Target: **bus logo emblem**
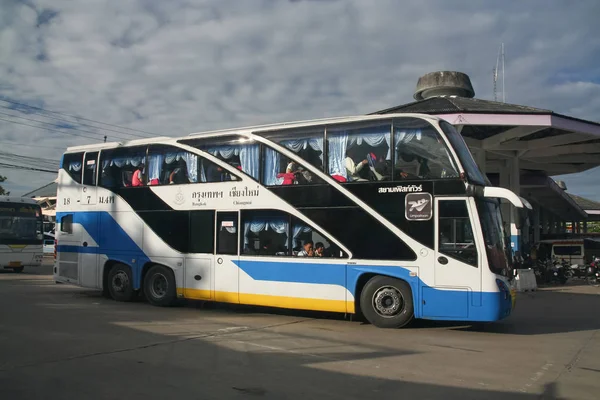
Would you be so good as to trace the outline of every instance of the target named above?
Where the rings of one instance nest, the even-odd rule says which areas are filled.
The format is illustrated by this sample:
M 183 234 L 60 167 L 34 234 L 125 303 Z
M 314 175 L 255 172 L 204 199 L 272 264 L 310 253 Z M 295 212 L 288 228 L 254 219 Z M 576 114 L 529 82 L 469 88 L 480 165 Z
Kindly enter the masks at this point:
M 432 219 L 432 198 L 431 194 L 427 193 L 408 193 L 405 198 L 405 216 L 407 220 L 412 221 L 426 221 Z
M 179 188 L 174 200 L 175 204 L 180 205 L 182 205 L 185 201 L 185 197 L 181 189 L 182 188 Z

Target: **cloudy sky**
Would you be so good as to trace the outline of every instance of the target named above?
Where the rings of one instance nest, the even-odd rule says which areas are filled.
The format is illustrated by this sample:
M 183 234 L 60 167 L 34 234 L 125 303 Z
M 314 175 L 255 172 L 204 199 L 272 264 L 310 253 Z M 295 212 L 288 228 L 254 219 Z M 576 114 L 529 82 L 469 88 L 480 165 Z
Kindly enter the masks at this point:
M 109 141 L 146 134 L 139 131 L 176 136 L 204 130 L 292 120 L 366 113 L 411 101 L 417 77 L 434 70 L 457 70 L 470 74 L 478 98 L 492 99 L 492 72 L 501 41 L 506 45 L 506 101 L 539 107 L 585 119 L 600 121 L 600 1 L 555 1 L 544 0 L 487 2 L 424 0 L 408 5 L 404 1 L 266 0 L 173 1 L 147 0 L 129 1 L 0 0 L 0 151 L 57 160 L 67 145 L 90 143 L 107 135 Z M 52 174 L 12 170 L 0 167 L 0 173 L 10 179 L 3 185 L 17 195 L 53 180 Z M 571 192 L 600 200 L 597 169 L 587 173 L 564 177 Z M 83 120 L 19 106 L 15 102 L 87 118 Z M 91 120 L 138 130 L 136 131 L 99 124 Z M 37 129 L 28 124 L 61 131 Z

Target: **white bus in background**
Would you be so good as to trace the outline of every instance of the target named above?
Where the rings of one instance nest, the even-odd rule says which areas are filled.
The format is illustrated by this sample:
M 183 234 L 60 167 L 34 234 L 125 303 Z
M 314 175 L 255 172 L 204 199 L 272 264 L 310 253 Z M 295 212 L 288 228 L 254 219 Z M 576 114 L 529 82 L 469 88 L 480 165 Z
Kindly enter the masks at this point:
M 22 272 L 25 267 L 36 267 L 41 265 L 43 257 L 42 245 L 43 239 L 43 220 L 41 207 L 33 199 L 9 196 L 0 196 L 0 269 L 11 269 L 16 272 Z
M 141 292 L 153 305 L 168 306 L 179 298 L 360 314 L 379 327 L 403 327 L 413 318 L 470 321 L 495 321 L 509 316 L 515 304 L 506 238 L 499 209 L 499 197 L 523 208 L 523 201 L 509 190 L 492 187 L 478 168 L 459 133 L 450 124 L 431 116 L 416 113 L 336 118 L 201 133 L 179 138 L 162 137 L 119 143 L 107 143 L 69 148 L 62 158 L 58 181 L 55 280 L 103 290 L 115 300 L 130 301 Z

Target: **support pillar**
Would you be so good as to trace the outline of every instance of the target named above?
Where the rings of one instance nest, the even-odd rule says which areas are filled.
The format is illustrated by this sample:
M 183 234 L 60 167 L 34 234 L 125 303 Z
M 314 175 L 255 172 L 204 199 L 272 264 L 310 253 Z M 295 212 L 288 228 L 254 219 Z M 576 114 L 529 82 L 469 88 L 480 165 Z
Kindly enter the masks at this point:
M 585 221 L 583 223 L 583 233 L 586 234 L 588 233 L 588 223 L 589 222 Z
M 540 240 L 540 206 L 536 204 L 534 207 L 533 213 L 534 213 L 533 217 L 534 239 L 534 243 L 538 243 Z
M 510 237 L 512 235 L 510 225 L 511 227 L 511 205 L 506 202 L 502 202 L 500 207 L 503 221 L 505 225 L 506 234 Z M 503 188 L 510 189 L 510 179 L 508 166 L 508 162 L 504 160 L 504 166 L 500 169 L 499 174 L 499 186 Z M 510 245 L 510 243 L 507 244 Z
M 511 218 L 511 245 L 513 248 L 513 252 L 521 250 L 521 234 L 520 229 L 516 228 L 519 221 L 519 210 L 518 208 L 510 206 Z M 510 174 L 509 176 L 510 188 L 517 196 L 520 196 L 520 165 L 518 157 L 515 157 L 508 161 Z
M 478 149 L 475 153 L 475 160 L 479 168 L 485 177 L 486 173 L 486 151 L 483 149 Z

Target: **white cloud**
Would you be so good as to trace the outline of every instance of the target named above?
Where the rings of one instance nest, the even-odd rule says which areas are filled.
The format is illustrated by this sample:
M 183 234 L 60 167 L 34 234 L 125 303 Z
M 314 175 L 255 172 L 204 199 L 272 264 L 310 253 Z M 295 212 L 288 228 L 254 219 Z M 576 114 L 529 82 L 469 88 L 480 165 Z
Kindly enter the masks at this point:
M 442 69 L 461 70 L 471 75 L 478 98 L 492 98 L 492 70 L 500 41 L 507 45 L 507 101 L 541 107 L 583 118 L 600 120 L 599 81 L 600 29 L 595 21 L 600 12 L 598 1 L 556 2 L 551 6 L 545 1 L 488 3 L 484 8 L 469 1 L 425 1 L 408 5 L 398 1 L 222 1 L 216 2 L 168 1 L 75 2 L 63 0 L 43 0 L 26 5 L 10 1 L 0 16 L 0 95 L 13 99 L 128 127 L 172 135 L 225 127 L 337 115 L 360 114 L 411 101 L 417 78 L 427 72 Z M 51 146 L 64 146 L 87 141 L 0 121 L 0 138 Z M 13 185 L 40 186 L 52 177 L 4 170 Z M 13 147 L 14 151 L 44 157 L 59 157 L 59 150 Z

